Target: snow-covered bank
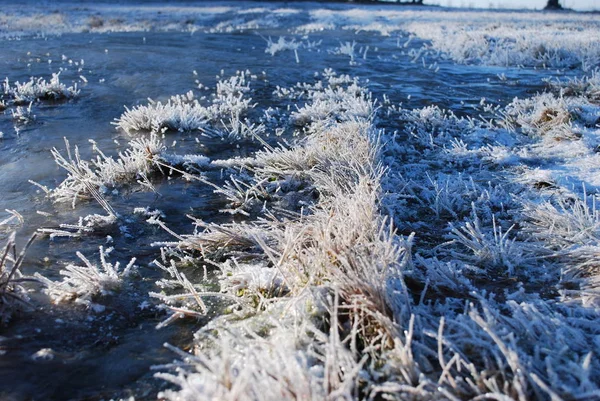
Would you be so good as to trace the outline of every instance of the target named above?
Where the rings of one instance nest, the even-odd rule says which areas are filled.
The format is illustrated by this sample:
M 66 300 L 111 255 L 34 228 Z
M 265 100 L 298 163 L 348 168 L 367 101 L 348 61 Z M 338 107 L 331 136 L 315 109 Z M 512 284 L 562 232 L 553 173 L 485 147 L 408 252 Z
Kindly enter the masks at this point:
M 600 48 L 596 41 L 600 27 L 595 14 L 527 12 L 446 9 L 415 7 L 392 7 L 371 5 L 306 3 L 270 4 L 236 2 L 202 3 L 175 3 L 165 6 L 154 4 L 113 4 L 109 3 L 87 4 L 83 7 L 72 3 L 64 3 L 57 10 L 50 5 L 38 5 L 8 6 L 0 11 L 0 20 L 3 26 L 0 35 L 5 38 L 17 38 L 24 35 L 58 35 L 71 33 L 147 32 L 151 31 L 170 32 L 243 32 L 251 30 L 284 29 L 291 34 L 304 35 L 319 31 L 348 30 L 358 32 L 374 32 L 385 36 L 398 35 L 409 41 L 413 36 L 425 41 L 424 47 L 413 55 L 417 62 L 420 57 L 441 55 L 463 64 L 475 64 L 553 68 L 569 68 L 580 67 L 585 70 L 591 70 L 600 64 Z M 293 44 L 297 61 L 300 42 L 292 38 L 288 45 Z M 284 44 L 283 37 L 277 42 L 270 43 L 270 54 L 276 54 L 275 43 Z

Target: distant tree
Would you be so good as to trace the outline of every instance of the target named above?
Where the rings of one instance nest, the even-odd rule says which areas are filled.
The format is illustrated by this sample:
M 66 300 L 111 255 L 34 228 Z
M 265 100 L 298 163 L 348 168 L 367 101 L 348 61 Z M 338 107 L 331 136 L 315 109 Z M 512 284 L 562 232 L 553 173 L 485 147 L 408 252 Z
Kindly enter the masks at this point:
M 562 7 L 560 4 L 559 0 L 548 0 L 547 7 L 546 5 L 545 9 L 562 9 Z

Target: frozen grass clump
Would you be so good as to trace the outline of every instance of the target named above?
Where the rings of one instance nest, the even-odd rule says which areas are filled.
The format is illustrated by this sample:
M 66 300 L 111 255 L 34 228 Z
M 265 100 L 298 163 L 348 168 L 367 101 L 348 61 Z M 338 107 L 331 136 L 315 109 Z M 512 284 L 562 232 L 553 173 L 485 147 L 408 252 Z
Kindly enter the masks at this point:
M 18 134 L 21 126 L 33 123 L 37 119 L 32 109 L 34 104 L 43 101 L 47 102 L 52 101 L 62 101 L 76 97 L 80 92 L 76 84 L 69 87 L 60 82 L 59 73 L 55 73 L 49 82 L 42 78 L 31 77 L 29 81 L 24 83 L 16 82 L 12 86 L 7 78 L 4 80 L 0 94 L 0 113 L 9 107 L 16 106 L 10 110 L 15 130 Z
M 104 196 L 111 194 L 117 194 L 121 188 L 132 185 L 136 185 L 147 190 L 156 191 L 151 180 L 156 176 L 171 174 L 181 175 L 186 179 L 195 179 L 205 182 L 202 178 L 194 175 L 210 164 L 210 159 L 205 156 L 196 154 L 186 155 L 170 154 L 156 133 L 135 139 L 128 142 L 129 147 L 123 151 L 115 158 L 104 153 L 92 142 L 96 157 L 88 161 L 81 159 L 77 145 L 72 153 L 69 143 L 65 138 L 67 157 L 55 148 L 51 151 L 57 164 L 68 172 L 68 176 L 53 190 L 32 181 L 31 182 L 46 192 L 47 196 L 55 202 L 69 202 L 74 207 L 81 200 L 95 199 L 105 210 L 109 216 L 92 215 L 85 218 L 76 225 L 63 225 L 57 230 L 52 229 L 43 231 L 51 235 L 77 235 L 112 225 L 117 215 Z
M 375 102 L 371 99 L 371 95 L 365 89 L 354 82 L 352 84 L 342 85 L 338 82 L 333 85 L 330 84 L 326 87 L 308 88 L 307 97 L 310 101 L 296 111 L 292 112 L 291 119 L 293 123 L 298 126 L 305 126 L 319 122 L 324 123 L 328 121 L 335 121 L 339 122 L 357 119 L 368 119 L 373 113 L 375 109 Z
M 291 50 L 295 53 L 296 62 L 299 63 L 298 50 L 302 44 L 300 42 L 296 42 L 295 39 L 286 40 L 285 37 L 280 37 L 275 43 L 270 36 L 267 40 L 267 46 L 264 52 L 273 56 L 279 52 L 287 50 Z
M 333 51 L 333 54 L 344 55 L 350 57 L 350 65 L 354 64 L 356 55 L 355 46 L 356 48 L 356 43 L 357 42 L 354 41 L 350 42 L 340 43 L 340 46 Z
M 598 253 L 600 248 L 597 242 L 592 245 L 571 248 L 562 254 L 561 277 L 561 282 L 559 288 L 559 292 L 563 301 L 595 310 L 600 309 L 600 274 Z
M 239 96 L 243 94 L 251 93 L 250 82 L 251 80 L 257 77 L 253 77 L 249 70 L 245 71 L 237 71 L 235 75 L 225 79 L 224 78 L 219 80 L 216 85 L 216 93 L 217 97 L 223 98 L 227 98 L 230 96 Z
M 590 72 L 590 74 L 580 78 L 576 77 L 565 81 L 549 81 L 551 87 L 562 94 L 562 96 L 575 97 L 584 97 L 589 101 L 596 104 L 600 103 L 600 70 L 596 69 Z
M 290 50 L 294 52 L 296 63 L 300 63 L 299 55 L 298 54 L 298 49 L 308 49 L 308 51 L 318 48 L 321 44 L 323 40 L 315 41 L 311 41 L 305 36 L 306 41 L 298 41 L 294 38 L 288 40 L 284 37 L 279 37 L 278 41 L 274 41 L 271 37 L 266 38 L 267 46 L 264 52 L 273 56 L 278 53 L 283 51 Z
M 416 138 L 421 146 L 432 148 L 437 148 L 450 146 L 453 140 L 460 137 L 464 137 L 466 133 L 470 133 L 481 127 L 478 121 L 458 117 L 448 110 L 442 109 L 435 105 L 418 109 L 401 111 L 400 116 L 401 121 L 407 125 L 406 131 Z
M 318 172 L 310 172 L 315 169 L 322 170 L 329 169 L 336 165 L 342 164 L 348 168 L 357 167 L 358 161 L 367 159 L 370 155 L 371 150 L 369 146 L 370 141 L 376 140 L 376 133 L 368 131 L 371 136 L 368 140 L 347 135 L 347 130 L 369 130 L 369 125 L 363 121 L 351 121 L 344 124 L 342 129 L 339 125 L 332 125 L 327 129 L 317 130 L 311 135 L 299 142 L 300 146 L 269 148 L 257 152 L 253 164 L 259 178 L 293 176 L 297 177 L 310 176 Z M 352 154 L 346 152 L 349 146 L 354 146 Z
M 148 105 L 141 105 L 130 109 L 126 107 L 126 112 L 114 123 L 120 128 L 126 132 L 144 131 L 155 132 L 160 132 L 164 130 L 182 131 L 188 131 L 197 130 L 206 126 L 210 117 L 210 113 L 208 109 L 200 105 L 197 99 L 195 99 L 192 92 L 189 92 L 185 95 L 180 95 L 172 96 L 164 105 L 161 101 L 156 102 L 150 99 Z
M 525 134 L 550 138 L 556 141 L 572 139 L 576 139 L 578 137 L 573 133 L 571 108 L 564 98 L 556 97 L 548 92 L 534 97 L 526 99 L 516 99 L 505 108 L 505 117 L 503 121 L 510 128 L 520 127 Z
M 358 119 L 364 120 L 371 118 L 376 108 L 375 102 L 365 87 L 361 86 L 357 79 L 352 79 L 346 75 L 338 75 L 331 70 L 325 70 L 323 74 L 323 80 L 318 80 L 314 84 L 300 83 L 291 88 L 285 88 L 277 87 L 274 93 L 277 97 L 297 100 L 306 99 L 306 103 L 302 107 L 296 106 L 296 111 L 292 112 L 291 121 L 295 126 L 306 127 L 312 124 L 328 124 L 328 122 L 340 122 Z
M 32 77 L 30 81 L 22 83 L 16 82 L 12 86 L 7 77 L 3 84 L 3 92 L 2 99 L 7 101 L 16 105 L 26 105 L 38 101 L 57 101 L 69 99 L 76 97 L 80 92 L 75 83 L 73 86 L 68 87 L 60 81 L 59 73 L 54 73 L 49 82 L 42 78 L 36 78 Z
M 17 253 L 15 233 L 12 233 L 7 240 L 3 249 L 0 255 L 0 325 L 4 325 L 9 322 L 13 315 L 25 307 L 29 307 L 29 297 L 27 291 L 23 286 L 23 283 L 29 281 L 38 281 L 33 278 L 28 277 L 22 274 L 20 270 L 26 252 L 35 237 L 34 235 L 19 254 Z M 4 225 L 11 219 L 5 219 L 0 225 Z
M 347 130 L 364 130 L 372 135 L 369 141 L 376 141 L 376 133 L 371 132 L 364 121 L 346 122 L 343 129 L 322 120 L 314 126 L 324 124 L 327 128 L 319 129 L 309 128 L 313 134 L 298 142 L 298 146 L 288 146 L 281 144 L 277 147 L 269 147 L 257 152 L 253 159 L 232 159 L 223 164 L 215 160 L 214 165 L 226 165 L 230 168 L 236 165 L 252 171 L 252 177 L 231 175 L 229 182 L 215 192 L 224 194 L 230 202 L 227 211 L 234 214 L 239 213 L 248 215 L 251 211 L 264 208 L 266 204 L 275 207 L 300 212 L 303 207 L 310 206 L 326 188 L 320 189 L 315 180 L 328 180 L 327 175 L 334 169 L 340 169 L 339 176 L 334 176 L 335 180 L 349 184 L 357 182 L 359 176 L 355 173 L 355 169 L 361 169 L 360 164 L 355 160 L 364 160 L 370 157 L 369 142 L 347 134 Z M 351 153 L 348 146 L 353 146 Z
M 124 280 L 135 270 L 134 264 L 136 259 L 132 258 L 128 264 L 121 270 L 120 262 L 112 263 L 108 262 L 106 258 L 113 248 L 105 249 L 101 246 L 99 250 L 100 264 L 93 263 L 80 252 L 76 252 L 83 265 L 69 263 L 60 273 L 63 280 L 53 281 L 36 272 L 35 276 L 45 287 L 44 292 L 56 303 L 71 302 L 84 305 L 98 313 L 104 311 L 105 307 L 97 302 L 98 298 L 113 294 L 121 288 Z
M 475 181 L 472 176 L 466 179 L 462 174 L 454 176 L 441 173 L 435 177 L 428 174 L 427 181 L 423 183 L 414 182 L 409 184 L 412 192 L 424 202 L 435 215 L 436 219 L 451 219 L 459 221 L 472 214 L 474 208 L 488 218 L 493 215 L 494 210 L 499 209 L 499 205 L 511 205 L 511 197 L 502 186 L 495 186 L 490 183 L 483 185 Z
M 211 101 L 210 109 L 212 117 L 213 124 L 220 124 L 227 128 L 226 118 L 232 123 L 240 120 L 248 110 L 256 106 L 252 102 L 252 98 L 248 97 L 251 92 L 250 84 L 252 80 L 258 79 L 247 70 L 245 71 L 237 71 L 236 74 L 226 79 L 222 78 L 216 83 L 216 92 Z
M 94 198 L 98 200 L 100 204 L 104 204 L 102 193 L 106 193 L 125 183 L 146 182 L 151 175 L 161 171 L 158 162 L 165 148 L 157 135 L 132 140 L 129 148 L 119 154 L 117 159 L 106 155 L 94 145 L 94 149 L 99 153 L 96 158 L 89 161 L 82 160 L 76 146 L 72 155 L 69 143 L 65 140 L 67 151 L 67 157 L 63 156 L 56 148 L 51 151 L 57 164 L 68 172 L 67 178 L 56 188 L 51 190 L 46 189 L 48 196 L 56 202 L 70 202 L 74 208 L 78 200 Z
M 452 244 L 459 244 L 464 250 L 450 252 L 453 257 L 467 262 L 479 267 L 483 267 L 488 270 L 497 269 L 505 270 L 505 274 L 509 276 L 514 276 L 516 269 L 525 265 L 530 265 L 531 262 L 526 254 L 526 247 L 512 236 L 511 232 L 514 227 L 514 225 L 504 230 L 496 221 L 494 217 L 492 219 L 492 227 L 491 231 L 482 229 L 480 219 L 474 211 L 472 222 L 466 222 L 462 227 L 455 227 L 450 223 L 451 232 L 448 236 Z
M 397 288 L 387 280 L 399 276 L 410 247 L 410 241 L 400 241 L 391 234 L 385 220 L 378 212 L 379 182 L 382 171 L 375 161 L 377 153 L 377 135 L 369 120 L 358 117 L 354 121 L 342 115 L 339 122 L 330 119 L 311 124 L 307 138 L 287 148 L 268 148 L 258 153 L 252 161 L 245 161 L 258 183 L 266 177 L 274 177 L 276 182 L 287 182 L 290 176 L 298 177 L 319 192 L 320 196 L 307 205 L 309 213 L 287 217 L 262 219 L 252 224 L 206 225 L 204 231 L 182 238 L 178 245 L 179 250 L 193 249 L 205 258 L 212 258 L 222 272 L 219 279 L 221 294 L 240 299 L 234 315 L 254 316 L 241 324 L 250 328 L 249 335 L 236 334 L 230 337 L 227 332 L 242 330 L 241 325 L 224 326 L 230 319 L 226 316 L 213 321 L 210 328 L 221 333 L 217 342 L 226 341 L 227 349 L 217 349 L 208 356 L 197 355 L 208 363 L 197 367 L 194 357 L 186 368 L 171 376 L 162 376 L 180 385 L 182 391 L 165 393 L 170 399 L 184 398 L 193 391 L 189 386 L 196 382 L 207 394 L 231 395 L 245 387 L 244 377 L 261 377 L 269 371 L 276 385 L 287 383 L 284 370 L 273 369 L 272 362 L 257 359 L 254 363 L 246 363 L 258 347 L 281 352 L 281 356 L 307 358 L 324 342 L 324 357 L 309 358 L 306 373 L 307 396 L 320 396 L 337 393 L 349 397 L 355 392 L 359 370 L 366 360 L 358 357 L 363 343 L 369 350 L 388 343 L 394 330 L 387 314 L 386 288 Z M 228 356 L 227 348 L 240 351 L 235 360 L 246 361 L 243 371 L 217 371 L 222 375 L 231 375 L 232 386 L 205 387 L 208 366 L 221 367 Z M 320 332 L 320 316 L 326 309 L 323 304 L 330 304 L 331 331 Z M 277 333 L 281 330 L 282 336 L 292 329 L 298 339 L 283 349 Z M 348 332 L 339 333 L 337 319 L 345 315 L 353 324 Z M 283 360 L 285 366 L 298 366 L 293 361 Z M 252 334 L 255 330 L 269 334 L 262 337 Z M 281 186 L 279 192 L 285 193 L 289 188 Z M 230 256 L 223 262 L 218 262 L 225 254 Z M 280 328 L 270 328 L 275 320 Z M 350 341 L 349 349 L 341 345 Z
M 600 240 L 600 214 L 596 207 L 596 200 L 595 195 L 591 201 L 587 199 L 579 199 L 559 200 L 554 202 L 546 201 L 539 203 L 526 203 L 523 213 L 527 222 L 526 228 L 532 235 L 550 245 L 555 249 L 564 249 L 571 246 L 592 244 Z
M 517 149 L 517 160 L 530 161 L 521 164 L 518 170 L 518 182 L 527 183 L 542 192 L 560 194 L 559 199 L 566 194 L 577 192 L 579 188 L 597 190 L 600 184 L 594 172 L 598 165 L 598 123 L 600 116 L 600 107 L 593 102 L 593 89 L 569 90 L 563 91 L 562 88 L 568 88 L 572 85 L 580 87 L 586 79 L 582 78 L 568 81 L 551 83 L 552 93 L 544 93 L 525 99 L 516 99 L 499 112 L 495 124 L 499 127 L 505 128 L 513 134 L 518 133 L 526 134 L 531 140 L 522 142 L 522 146 Z
M 30 102 L 28 107 L 24 107 L 18 106 L 13 110 L 11 110 L 12 118 L 14 123 L 18 125 L 26 125 L 31 123 L 35 121 L 36 117 L 32 111 L 32 102 Z
M 324 399 L 333 394 L 343 396 L 352 395 L 351 390 L 359 380 L 366 357 L 357 361 L 354 355 L 342 345 L 343 338 L 334 334 L 335 328 L 328 333 L 307 322 L 297 321 L 296 331 L 291 331 L 276 318 L 271 318 L 263 324 L 270 335 L 263 340 L 251 327 L 236 325 L 229 331 L 224 331 L 217 337 L 202 333 L 202 341 L 212 344 L 195 355 L 190 355 L 169 346 L 183 359 L 167 367 L 176 370 L 172 373 L 157 373 L 158 377 L 173 383 L 182 390 L 165 390 L 158 396 L 171 401 L 195 400 L 199 394 L 213 399 L 266 400 L 289 400 L 293 399 L 314 400 Z M 324 366 L 315 366 L 315 362 L 322 363 Z M 331 324 L 337 324 L 337 318 Z
M 252 300 L 254 304 L 258 304 L 263 300 L 285 295 L 289 290 L 286 286 L 282 274 L 278 269 L 266 266 L 264 263 L 248 263 L 238 262 L 237 259 L 230 259 L 225 263 L 218 265 L 221 269 L 220 281 L 221 291 L 223 293 L 238 297 L 242 296 Z
M 580 303 L 584 306 L 597 309 L 600 304 L 600 260 L 598 252 L 600 244 L 600 219 L 596 204 L 596 195 L 588 197 L 584 192 L 583 198 L 572 198 L 553 200 L 548 200 L 538 203 L 530 202 L 525 205 L 523 213 L 525 218 L 524 230 L 537 240 L 542 242 L 554 252 L 553 256 L 560 269 L 561 278 L 560 283 L 557 287 L 564 299 Z
M 250 91 L 250 81 L 253 77 L 249 72 L 243 71 L 227 79 L 218 80 L 215 93 L 208 105 L 202 105 L 201 99 L 197 99 L 192 91 L 184 95 L 173 96 L 165 103 L 158 101 L 149 100 L 149 104 L 136 106 L 131 109 L 127 108 L 124 114 L 112 123 L 127 133 L 140 131 L 155 132 L 177 131 L 181 132 L 198 131 L 202 132 L 209 136 L 216 136 L 232 140 L 241 138 L 245 132 L 242 117 L 248 109 L 253 107 L 250 98 L 245 97 Z
M 291 87 L 286 87 L 276 86 L 276 90 L 272 93 L 279 98 L 284 99 L 296 100 L 296 101 L 308 98 L 312 94 L 323 91 L 328 88 L 334 89 L 351 87 L 362 88 L 361 90 L 367 90 L 360 86 L 360 81 L 357 77 L 352 77 L 346 74 L 339 74 L 331 68 L 325 68 L 322 73 L 315 73 L 315 77 L 321 76 L 323 79 L 317 80 L 313 83 L 299 82 L 295 85 Z
M 480 279 L 483 274 L 485 274 L 483 270 L 471 265 L 456 260 L 446 261 L 442 261 L 435 257 L 431 258 L 425 258 L 420 255 L 415 255 L 415 268 L 410 269 L 405 272 L 406 281 L 416 280 L 419 282 L 428 283 L 429 288 L 437 293 L 465 294 L 466 297 L 471 291 L 476 291 L 473 283 L 474 279 Z
M 180 250 L 196 252 L 211 260 L 219 260 L 225 257 L 230 257 L 234 256 L 243 259 L 254 258 L 259 254 L 260 247 L 257 238 L 264 235 L 264 229 L 259 226 L 242 223 L 228 224 L 208 224 L 198 219 L 193 219 L 195 227 L 195 232 L 190 235 L 181 235 L 178 242 L 169 245 L 176 245 Z
M 254 139 L 263 135 L 265 131 L 265 126 L 262 124 L 258 124 L 249 122 L 248 119 L 242 119 L 239 113 L 233 113 L 228 119 L 222 120 L 220 125 L 214 128 L 210 127 L 204 128 L 202 131 L 202 135 L 206 137 L 217 139 L 234 143 L 243 140 L 249 140 Z

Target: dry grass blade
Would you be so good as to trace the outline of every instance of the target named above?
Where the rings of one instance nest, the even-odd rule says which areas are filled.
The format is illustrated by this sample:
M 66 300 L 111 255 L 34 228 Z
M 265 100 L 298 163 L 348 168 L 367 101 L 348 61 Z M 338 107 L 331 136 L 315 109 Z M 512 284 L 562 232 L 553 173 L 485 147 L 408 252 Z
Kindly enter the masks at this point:
M 13 232 L 7 241 L 3 254 L 0 260 L 0 323 L 6 324 L 12 316 L 20 307 L 29 305 L 28 300 L 29 299 L 25 290 L 20 284 L 26 281 L 36 281 L 35 279 L 28 277 L 22 275 L 19 270 L 22 265 L 26 252 L 36 237 L 36 234 L 32 235 L 19 254 L 17 256 L 16 241 L 16 236 Z

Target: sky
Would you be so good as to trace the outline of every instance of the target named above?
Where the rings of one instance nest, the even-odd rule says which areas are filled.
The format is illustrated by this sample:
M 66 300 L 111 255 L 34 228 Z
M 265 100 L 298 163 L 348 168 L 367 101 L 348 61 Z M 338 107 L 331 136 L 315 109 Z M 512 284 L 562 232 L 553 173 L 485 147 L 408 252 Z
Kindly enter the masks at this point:
M 537 9 L 541 9 L 546 6 L 547 0 L 425 0 L 424 3 L 429 4 L 436 4 L 444 6 L 463 7 L 497 8 L 509 8 L 520 9 L 524 8 Z M 560 0 L 561 4 L 565 7 L 583 11 L 588 10 L 600 10 L 600 0 Z

